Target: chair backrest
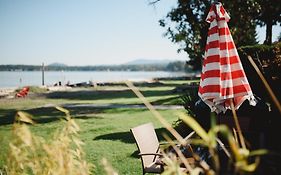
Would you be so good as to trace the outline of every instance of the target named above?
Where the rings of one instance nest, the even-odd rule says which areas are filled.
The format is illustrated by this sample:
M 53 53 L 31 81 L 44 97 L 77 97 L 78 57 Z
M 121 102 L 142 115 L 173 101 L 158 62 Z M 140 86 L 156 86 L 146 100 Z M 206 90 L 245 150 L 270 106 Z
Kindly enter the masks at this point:
M 29 87 L 25 87 L 21 90 L 24 91 L 28 92 L 29 91 Z
M 132 128 L 131 131 L 134 137 L 138 147 L 140 153 L 159 153 L 159 143 L 154 127 L 152 123 L 148 123 Z M 155 155 L 148 155 L 144 156 L 141 156 L 141 157 L 143 168 L 148 166 L 152 164 L 155 160 Z

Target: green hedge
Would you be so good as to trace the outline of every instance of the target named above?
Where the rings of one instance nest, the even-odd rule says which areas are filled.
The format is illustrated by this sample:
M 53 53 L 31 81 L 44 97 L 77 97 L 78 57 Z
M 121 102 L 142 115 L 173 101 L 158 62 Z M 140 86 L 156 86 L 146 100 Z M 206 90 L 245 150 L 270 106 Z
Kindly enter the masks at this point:
M 270 100 L 262 83 L 256 72 L 250 63 L 247 57 L 249 55 L 253 58 L 255 62 L 264 75 L 279 100 L 281 96 L 281 93 L 279 89 L 278 91 L 278 87 L 281 83 L 281 42 L 277 42 L 270 46 L 268 45 L 262 45 L 246 46 L 238 48 L 238 52 L 244 68 L 246 74 L 253 91 L 256 95 L 267 100 L 267 101 L 271 101 Z

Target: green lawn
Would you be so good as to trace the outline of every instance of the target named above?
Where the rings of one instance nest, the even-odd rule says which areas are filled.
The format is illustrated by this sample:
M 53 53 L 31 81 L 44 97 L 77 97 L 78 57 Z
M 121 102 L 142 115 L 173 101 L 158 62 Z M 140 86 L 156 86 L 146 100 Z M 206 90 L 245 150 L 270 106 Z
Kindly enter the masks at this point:
M 161 133 L 166 131 L 157 119 L 146 109 L 132 109 L 128 108 L 108 109 L 83 106 L 82 107 L 68 108 L 72 116 L 81 128 L 80 137 L 85 144 L 83 148 L 86 154 L 87 161 L 95 165 L 94 174 L 105 174 L 100 161 L 103 157 L 107 159 L 118 172 L 119 174 L 126 175 L 141 174 L 141 163 L 137 156 L 137 149 L 132 136 L 129 130 L 133 127 L 148 122 L 152 122 L 161 141 Z M 59 120 L 65 115 L 53 107 L 54 105 L 73 104 L 141 104 L 140 100 L 128 89 L 116 86 L 115 88 L 109 87 L 87 88 L 62 92 L 52 92 L 41 94 L 31 94 L 27 99 L 0 99 L 0 165 L 0 169 L 5 163 L 5 158 L 7 153 L 9 140 L 11 139 L 11 131 L 12 125 L 16 111 L 22 110 L 32 114 L 33 118 L 36 122 L 35 126 L 30 126 L 32 132 L 45 138 L 49 138 L 55 130 L 64 124 Z M 172 89 L 176 86 L 169 85 L 170 86 L 139 86 L 141 91 L 152 104 L 180 104 L 179 94 L 172 93 Z M 175 110 L 158 110 L 168 122 L 172 123 L 178 119 Z M 178 84 L 173 82 L 173 85 Z

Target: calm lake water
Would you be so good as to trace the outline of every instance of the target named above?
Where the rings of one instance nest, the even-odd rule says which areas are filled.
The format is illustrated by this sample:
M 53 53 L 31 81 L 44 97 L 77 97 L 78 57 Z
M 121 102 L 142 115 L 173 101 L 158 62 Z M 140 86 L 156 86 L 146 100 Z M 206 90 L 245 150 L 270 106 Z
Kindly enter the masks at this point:
M 114 72 L 100 71 L 101 72 L 93 71 L 72 71 L 68 72 L 58 71 L 45 71 L 45 85 L 52 85 L 59 82 L 59 80 L 62 84 L 66 84 L 69 81 L 71 84 L 76 83 L 87 82 L 91 81 L 96 82 L 108 82 L 128 80 L 148 80 L 153 78 L 162 77 L 169 77 L 184 76 L 189 74 L 181 72 L 165 72 L 161 71 L 153 72 L 134 72 L 118 71 Z M 42 71 L 18 71 L 13 72 L 7 71 L 2 71 L 0 74 L 0 87 L 20 87 L 29 85 L 29 86 L 33 85 L 37 86 L 42 85 Z

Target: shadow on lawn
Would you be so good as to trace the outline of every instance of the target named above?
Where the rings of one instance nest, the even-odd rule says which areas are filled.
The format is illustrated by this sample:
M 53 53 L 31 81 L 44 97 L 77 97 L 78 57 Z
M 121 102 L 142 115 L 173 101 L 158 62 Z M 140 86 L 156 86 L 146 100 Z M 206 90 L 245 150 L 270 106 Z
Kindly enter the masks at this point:
M 182 102 L 179 96 L 177 96 L 173 97 L 165 98 L 157 100 L 151 102 L 152 105 L 165 104 L 180 104 L 181 106 Z
M 116 140 L 121 141 L 125 143 L 135 143 L 134 137 L 130 131 L 126 132 L 118 132 L 106 134 L 95 137 L 93 140 L 112 140 L 110 141 Z M 157 136 L 160 142 L 165 140 L 163 136 L 163 133 L 167 134 L 170 137 L 172 137 L 168 130 L 165 128 L 159 128 L 155 129 Z
M 81 90 L 79 91 L 63 91 L 53 92 L 46 94 L 47 99 L 48 98 L 55 99 L 59 98 L 62 99 L 81 100 L 97 100 L 108 99 L 127 98 L 136 98 L 135 94 L 130 90 L 110 90 L 106 91 L 102 90 L 95 90 L 91 91 L 87 90 Z M 148 90 L 144 91 L 141 91 L 145 97 L 161 96 L 166 95 L 171 95 L 173 94 L 171 90 Z
M 26 110 L 22 110 L 32 115 L 33 116 L 32 118 L 35 122 L 40 124 L 45 123 L 53 122 L 62 119 L 64 119 L 65 115 L 63 112 L 59 111 L 54 107 L 40 107 L 42 108 L 37 108 Z M 72 117 L 78 119 L 89 119 L 95 117 L 95 118 L 99 118 L 99 117 L 94 115 L 101 113 L 106 109 L 100 109 L 89 107 L 78 107 L 74 108 L 70 108 L 66 110 L 69 110 Z M 6 125 L 14 123 L 15 119 L 15 116 L 17 112 L 16 110 L 10 110 L 12 109 L 8 110 L 0 110 L 0 126 L 2 125 Z
M 174 87 L 179 85 L 178 83 L 168 82 L 163 83 L 158 81 L 159 82 L 155 81 L 157 82 L 134 82 L 133 84 L 137 87 L 167 87 L 171 86 Z M 120 82 L 121 83 L 106 83 L 103 85 L 108 86 L 122 86 L 126 87 L 128 86 L 124 83 Z

